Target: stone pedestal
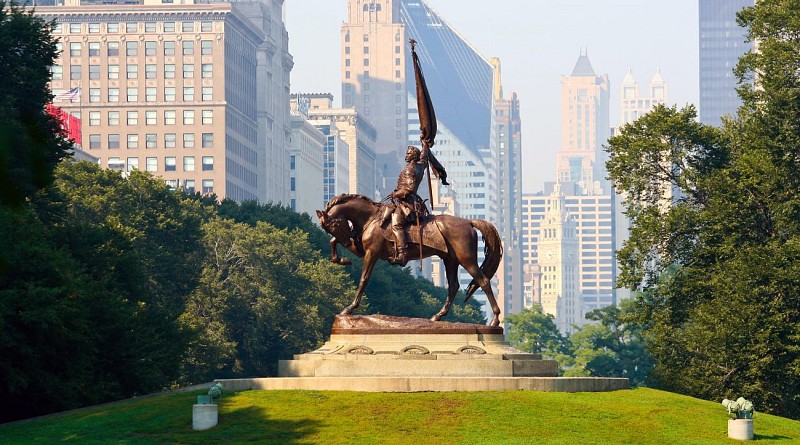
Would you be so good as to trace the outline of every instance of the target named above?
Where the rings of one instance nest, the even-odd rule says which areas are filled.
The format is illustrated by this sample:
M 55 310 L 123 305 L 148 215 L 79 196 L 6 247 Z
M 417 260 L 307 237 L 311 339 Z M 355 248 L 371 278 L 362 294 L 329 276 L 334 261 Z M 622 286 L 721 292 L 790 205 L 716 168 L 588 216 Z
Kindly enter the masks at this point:
M 741 440 L 753 440 L 754 436 L 753 423 L 753 419 L 728 419 L 728 437 L 732 439 Z
M 197 404 L 193 405 L 192 426 L 193 430 L 204 430 L 212 428 L 218 424 L 218 404 L 208 403 L 210 404 Z
M 372 316 L 337 316 L 329 341 L 320 348 L 310 353 L 295 355 L 294 360 L 279 361 L 279 377 L 556 377 L 558 372 L 557 362 L 550 360 L 542 360 L 541 355 L 525 353 L 512 347 L 504 340 L 502 328 L 462 323 L 434 322 L 427 320 L 376 315 Z

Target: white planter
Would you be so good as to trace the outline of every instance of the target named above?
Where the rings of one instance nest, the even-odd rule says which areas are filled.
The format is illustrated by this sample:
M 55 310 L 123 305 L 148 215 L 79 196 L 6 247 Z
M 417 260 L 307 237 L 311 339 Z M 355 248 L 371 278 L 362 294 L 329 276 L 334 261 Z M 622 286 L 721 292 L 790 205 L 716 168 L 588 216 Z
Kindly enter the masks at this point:
M 204 430 L 209 429 L 217 425 L 218 421 L 218 404 L 193 404 L 193 411 L 192 424 L 193 430 Z
M 754 436 L 753 427 L 753 419 L 728 419 L 728 437 L 733 439 L 742 440 L 753 440 Z

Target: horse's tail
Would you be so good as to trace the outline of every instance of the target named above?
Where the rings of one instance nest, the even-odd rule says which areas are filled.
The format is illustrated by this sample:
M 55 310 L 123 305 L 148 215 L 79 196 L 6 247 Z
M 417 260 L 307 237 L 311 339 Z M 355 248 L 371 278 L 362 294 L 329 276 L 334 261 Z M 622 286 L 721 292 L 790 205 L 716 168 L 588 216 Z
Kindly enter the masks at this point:
M 498 232 L 495 226 L 483 220 L 470 220 L 471 225 L 476 228 L 481 232 L 485 244 L 484 255 L 484 260 L 480 267 L 483 274 L 489 279 L 493 277 L 499 266 L 503 253 L 502 243 Z M 474 278 L 469 284 L 466 292 L 465 303 L 472 295 L 480 286 L 476 282 Z

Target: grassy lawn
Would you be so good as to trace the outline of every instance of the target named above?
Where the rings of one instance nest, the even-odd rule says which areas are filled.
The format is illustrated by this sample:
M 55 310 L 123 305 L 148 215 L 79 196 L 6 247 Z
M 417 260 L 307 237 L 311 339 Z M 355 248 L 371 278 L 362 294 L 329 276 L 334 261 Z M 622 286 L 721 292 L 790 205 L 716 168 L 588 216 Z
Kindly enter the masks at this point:
M 740 443 L 726 438 L 727 416 L 721 404 L 650 389 L 634 389 L 605 393 L 480 392 L 442 393 L 365 393 L 309 391 L 247 391 L 224 394 L 220 406 L 220 424 L 213 429 L 197 432 L 191 430 L 191 412 L 197 393 L 173 394 L 123 402 L 0 427 L 0 443 L 150 444 L 157 443 L 205 444 L 210 443 L 347 444 L 684 444 Z M 800 422 L 758 413 L 754 427 L 757 443 L 800 444 Z

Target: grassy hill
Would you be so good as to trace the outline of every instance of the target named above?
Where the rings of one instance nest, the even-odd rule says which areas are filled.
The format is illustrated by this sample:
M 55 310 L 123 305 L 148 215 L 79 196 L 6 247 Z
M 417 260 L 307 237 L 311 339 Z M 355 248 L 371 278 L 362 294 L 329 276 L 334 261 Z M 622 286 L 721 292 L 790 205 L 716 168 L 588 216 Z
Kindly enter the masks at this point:
M 191 430 L 191 411 L 198 392 L 165 395 L 121 402 L 8 425 L 0 425 L 0 443 L 152 444 L 159 443 L 205 444 L 210 443 L 337 444 L 660 444 L 706 444 L 739 443 L 726 437 L 727 417 L 721 404 L 655 390 L 641 388 L 606 393 L 479 392 L 445 393 L 369 393 L 302 391 L 249 391 L 224 393 L 220 406 L 220 424 L 211 430 L 197 432 Z M 800 444 L 800 422 L 765 414 L 757 414 L 754 427 L 757 443 Z

